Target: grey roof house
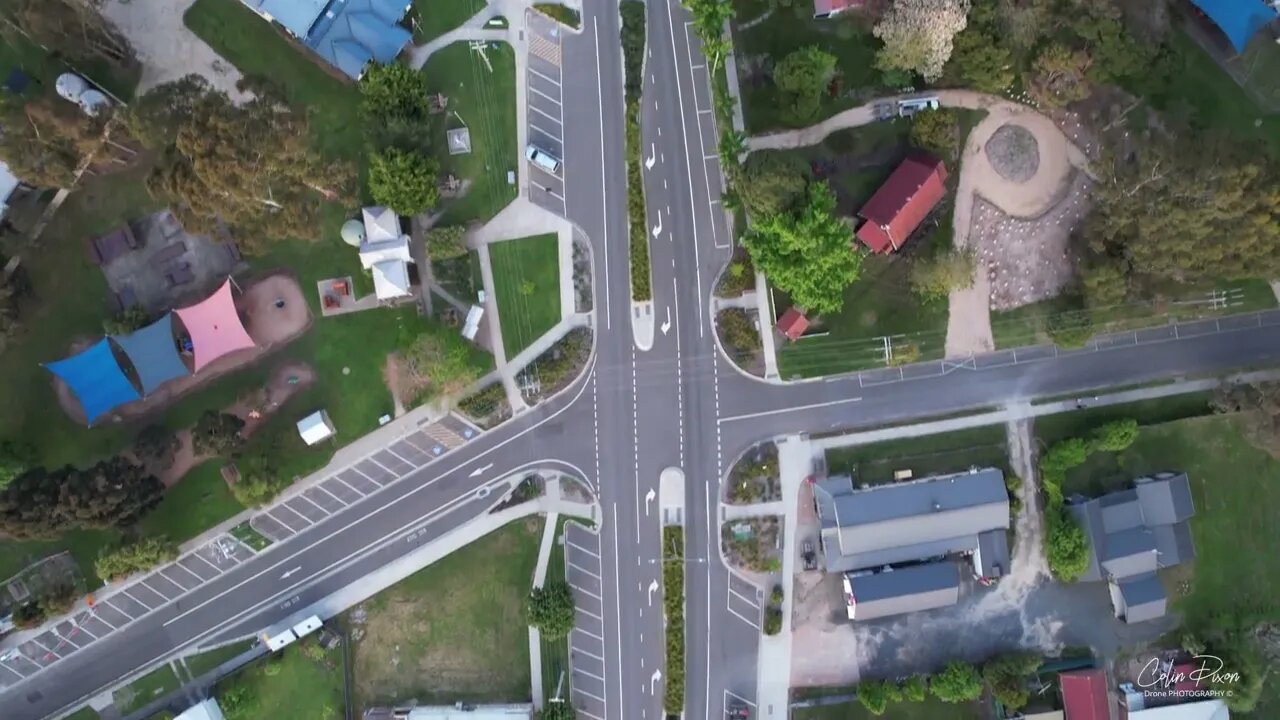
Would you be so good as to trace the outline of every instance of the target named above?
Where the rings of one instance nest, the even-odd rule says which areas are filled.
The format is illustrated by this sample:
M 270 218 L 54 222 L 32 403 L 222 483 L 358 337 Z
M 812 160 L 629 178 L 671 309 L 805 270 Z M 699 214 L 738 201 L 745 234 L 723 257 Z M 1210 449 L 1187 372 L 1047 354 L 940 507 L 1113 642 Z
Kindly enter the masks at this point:
M 1136 479 L 1133 488 L 1086 500 L 1078 496 L 1070 498 L 1068 508 L 1088 536 L 1090 549 L 1089 563 L 1080 581 L 1107 581 L 1116 615 L 1130 623 L 1162 617 L 1166 611 L 1166 596 L 1155 571 L 1174 566 L 1195 557 L 1189 521 L 1195 512 L 1186 473 L 1166 472 Z
M 867 620 L 949 606 L 958 602 L 960 583 L 958 567 L 954 562 L 942 561 L 873 573 L 848 573 L 844 579 L 847 613 L 850 619 Z
M 938 557 L 953 553 L 971 553 L 977 575 L 996 578 L 1008 572 L 1009 554 L 1006 532 L 1010 525 L 1009 504 L 1002 471 L 994 467 L 874 487 L 856 488 L 850 476 L 835 476 L 815 483 L 814 490 L 826 567 L 828 572 L 842 572 Z

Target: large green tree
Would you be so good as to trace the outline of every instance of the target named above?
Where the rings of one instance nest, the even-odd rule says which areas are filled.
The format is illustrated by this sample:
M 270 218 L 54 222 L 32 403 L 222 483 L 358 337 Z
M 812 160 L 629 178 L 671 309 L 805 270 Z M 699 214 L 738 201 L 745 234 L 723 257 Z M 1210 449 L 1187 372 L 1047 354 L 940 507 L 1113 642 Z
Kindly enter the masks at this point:
M 539 630 L 542 636 L 549 640 L 557 640 L 565 637 L 572 630 L 574 623 L 575 604 L 570 586 L 562 581 L 546 583 L 543 587 L 533 589 L 530 595 L 528 609 L 528 623 Z
M 795 120 L 806 120 L 812 118 L 818 109 L 823 95 L 835 73 L 836 57 L 815 46 L 808 46 L 787 54 L 774 68 L 773 79 L 779 90 L 783 92 L 789 102 L 789 110 Z
M 123 73 L 134 70 L 137 64 L 135 53 L 127 39 L 98 9 L 101 3 L 93 0 L 5 0 L 0 6 L 0 34 L 7 43 L 21 47 L 25 43 L 35 42 L 76 63 L 93 63 Z
M 191 82 L 179 92 L 164 92 L 169 104 L 151 109 L 160 119 L 151 124 L 158 128 L 175 121 L 173 141 L 166 146 L 146 185 L 153 195 L 171 203 L 187 229 L 216 236 L 224 225 L 232 231 L 242 249 L 249 253 L 262 252 L 271 240 L 315 237 L 323 203 L 345 199 L 356 176 L 352 164 L 322 157 L 312 147 L 310 130 L 305 115 L 289 107 L 275 90 L 261 83 L 252 88 L 256 98 L 238 106 L 223 93 Z
M 817 314 L 837 312 L 843 307 L 843 291 L 859 277 L 862 264 L 862 254 L 852 246 L 852 231 L 846 220 L 835 215 L 835 196 L 825 183 L 811 183 L 805 200 L 798 210 L 759 218 L 741 241 L 751 256 L 755 267 L 763 272 L 778 287 L 787 292 L 796 305 Z
M 994 0 L 980 0 L 973 5 L 966 28 L 954 37 L 952 53 L 944 69 L 944 81 L 950 84 L 957 85 L 988 93 L 1002 93 L 1012 84 L 1016 76 L 1012 52 L 1001 40 L 1001 32 L 998 26 Z
M 36 467 L 14 478 L 0 493 L 0 531 L 16 537 L 48 537 L 67 530 L 118 527 L 131 524 L 160 502 L 164 488 L 155 476 L 147 474 L 141 467 L 117 457 L 84 469 L 69 467 L 53 470 Z
M 734 186 L 734 191 L 743 209 L 753 218 L 760 218 L 789 210 L 805 193 L 807 182 L 805 165 L 793 162 L 786 154 L 769 152 L 752 154 L 743 165 Z
M 1009 653 L 989 661 L 983 666 L 982 674 L 993 695 L 1008 711 L 1015 711 L 1025 707 L 1030 697 L 1030 683 L 1043 661 L 1040 656 L 1032 653 Z
M 1221 146 L 1207 139 L 1167 141 L 1154 139 L 1134 154 L 1111 153 L 1095 167 L 1100 177 L 1093 189 L 1095 206 L 1087 221 L 1085 234 L 1095 251 L 1127 260 L 1132 273 L 1179 281 L 1216 278 L 1271 277 L 1280 274 L 1280 176 L 1276 168 L 1256 159 L 1238 158 L 1231 147 Z
M 207 410 L 200 415 L 191 432 L 194 452 L 199 455 L 216 456 L 227 456 L 236 453 L 243 445 L 244 441 L 241 432 L 245 424 L 241 418 L 233 414 Z
M 931 692 L 941 701 L 951 703 L 969 702 L 979 698 L 982 693 L 982 682 L 978 671 L 974 666 L 954 659 L 946 665 L 943 670 L 932 677 L 929 684 Z
M 435 159 L 416 151 L 406 151 L 395 148 L 388 148 L 370 154 L 368 180 L 370 193 L 376 203 L 386 206 L 400 215 L 409 216 L 425 212 L 435 207 L 439 197 L 437 182 L 439 164 Z
M 1028 93 L 1040 103 L 1050 107 L 1061 107 L 1088 97 L 1091 91 L 1089 72 L 1093 60 L 1086 49 L 1074 48 L 1062 43 L 1052 43 L 1043 48 L 1033 63 L 1032 72 L 1025 76 L 1024 81 Z
M 952 52 L 954 36 L 966 27 L 970 0 L 893 0 L 889 9 L 875 26 L 873 32 L 884 44 L 877 53 L 876 66 L 883 71 L 905 71 L 919 74 L 927 81 L 931 82 L 939 78 Z

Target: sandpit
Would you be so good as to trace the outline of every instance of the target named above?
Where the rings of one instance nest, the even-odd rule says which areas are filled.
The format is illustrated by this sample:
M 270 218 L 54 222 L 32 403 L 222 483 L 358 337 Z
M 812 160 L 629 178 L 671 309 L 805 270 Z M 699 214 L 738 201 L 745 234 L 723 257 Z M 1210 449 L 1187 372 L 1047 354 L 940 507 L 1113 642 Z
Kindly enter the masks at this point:
M 243 291 L 235 297 L 236 307 L 256 347 L 234 352 L 219 358 L 195 374 L 167 382 L 146 398 L 121 406 L 99 420 L 99 424 L 107 422 L 119 422 L 143 416 L 166 407 L 178 398 L 216 378 L 250 365 L 269 353 L 305 333 L 311 323 L 311 314 L 296 278 L 285 274 L 273 274 L 243 286 Z M 67 415 L 80 424 L 86 424 L 86 418 L 79 402 L 66 384 L 54 376 L 53 383 L 59 404 Z M 81 350 L 97 340 L 80 340 L 72 345 L 68 354 Z M 185 358 L 190 368 L 190 358 Z
M 1034 177 L 1039 167 L 1040 161 L 1038 143 L 1034 135 L 1023 126 L 1007 122 L 995 131 L 985 145 L 984 149 L 991 167 L 1002 177 L 1012 182 L 1025 183 Z

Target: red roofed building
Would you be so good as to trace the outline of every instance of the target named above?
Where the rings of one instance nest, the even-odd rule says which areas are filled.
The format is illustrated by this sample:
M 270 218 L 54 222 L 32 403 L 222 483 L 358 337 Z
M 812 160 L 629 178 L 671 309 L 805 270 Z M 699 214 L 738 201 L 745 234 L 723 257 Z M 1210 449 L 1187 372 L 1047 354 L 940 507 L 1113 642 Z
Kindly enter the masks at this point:
M 864 221 L 856 232 L 856 237 L 875 253 L 890 253 L 899 249 L 945 195 L 946 170 L 943 161 L 927 155 L 915 155 L 904 160 L 857 214 Z
M 1108 706 L 1108 696 L 1105 672 L 1099 669 L 1087 669 L 1060 673 L 1059 677 L 1066 720 L 1110 720 L 1111 715 Z
M 809 322 L 802 312 L 795 307 L 791 307 L 780 317 L 777 323 L 777 329 L 790 340 L 794 341 L 800 338 L 809 326 Z

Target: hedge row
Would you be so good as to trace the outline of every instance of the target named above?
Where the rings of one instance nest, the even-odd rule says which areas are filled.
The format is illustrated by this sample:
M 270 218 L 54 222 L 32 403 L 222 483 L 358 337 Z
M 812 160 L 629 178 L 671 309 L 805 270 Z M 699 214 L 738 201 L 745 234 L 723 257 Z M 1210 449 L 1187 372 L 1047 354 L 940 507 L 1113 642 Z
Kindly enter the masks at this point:
M 575 29 L 580 29 L 581 25 L 581 20 L 580 13 L 576 10 L 559 3 L 535 3 L 534 8 L 538 11 L 562 24 Z
M 684 706 L 685 680 L 684 651 L 685 647 L 684 616 L 684 549 L 683 527 L 666 527 L 663 532 L 663 554 L 664 610 L 666 618 L 666 680 L 664 706 L 668 714 L 681 715 Z
M 645 47 L 645 6 L 641 0 L 624 0 L 620 6 L 622 21 L 621 38 L 626 76 L 626 137 L 630 265 L 632 298 L 637 301 L 646 301 L 652 298 L 648 236 L 643 179 L 641 168 L 642 158 L 639 118 L 640 99 L 642 84 L 642 64 Z

